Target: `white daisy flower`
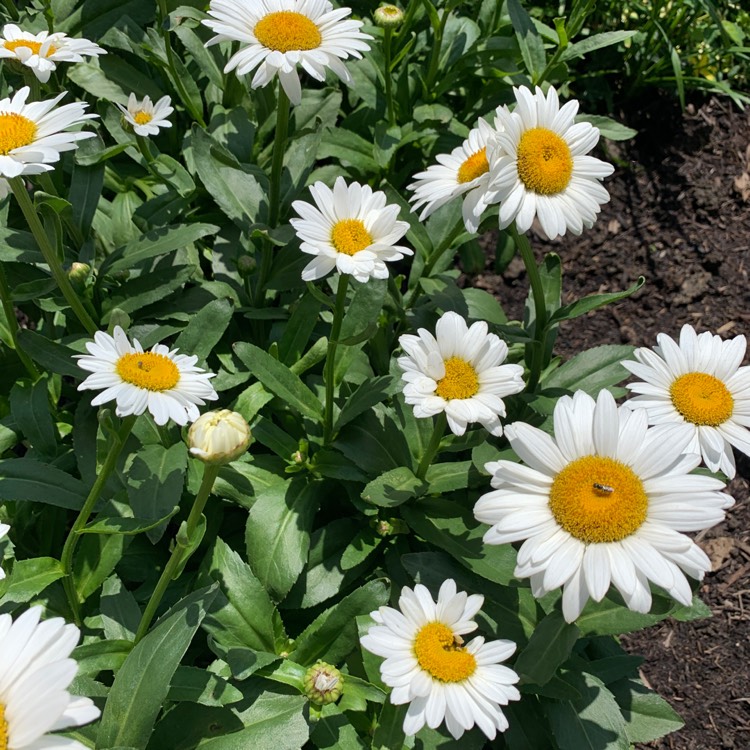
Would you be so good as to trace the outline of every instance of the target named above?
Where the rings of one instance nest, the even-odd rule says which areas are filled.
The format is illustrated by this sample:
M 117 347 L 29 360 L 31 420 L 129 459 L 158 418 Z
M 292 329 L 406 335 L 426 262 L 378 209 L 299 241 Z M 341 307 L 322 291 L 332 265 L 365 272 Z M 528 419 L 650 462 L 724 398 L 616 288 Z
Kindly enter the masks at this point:
M 487 323 L 480 320 L 468 327 L 465 320 L 455 312 L 447 312 L 437 321 L 435 337 L 425 329 L 418 329 L 418 335 L 401 335 L 398 342 L 408 355 L 397 360 L 403 372 L 405 402 L 414 406 L 414 415 L 419 418 L 428 418 L 445 411 L 450 429 L 457 435 L 463 435 L 469 423 L 480 422 L 492 435 L 499 436 L 504 432 L 499 418 L 506 415 L 503 397 L 518 393 L 524 389 L 523 367 L 515 364 L 501 365 L 508 353 L 507 344 L 496 335 L 489 333 Z
M 202 22 L 217 34 L 205 46 L 224 41 L 239 41 L 241 47 L 229 60 L 224 69 L 224 73 L 236 70 L 236 75 L 243 75 L 257 69 L 251 84 L 252 88 L 265 87 L 277 75 L 292 104 L 301 103 L 301 87 L 297 69 L 298 64 L 317 81 L 324 81 L 327 67 L 346 83 L 351 83 L 352 78 L 342 61 L 349 57 L 362 58 L 361 52 L 371 49 L 367 43 L 373 37 L 360 31 L 363 22 L 343 19 L 350 15 L 351 8 L 334 8 L 328 0 L 257 0 L 251 3 L 244 0 L 211 0 L 208 13 L 211 18 Z
M 130 93 L 128 100 L 127 108 L 115 103 L 123 114 L 125 120 L 130 124 L 137 135 L 144 136 L 156 135 L 160 128 L 167 128 L 172 127 L 172 123 L 167 119 L 175 109 L 171 106 L 171 98 L 166 95 L 161 98 L 154 104 L 148 95 L 144 96 L 143 100 L 139 102 L 134 93 Z
M 76 141 L 96 136 L 94 132 L 63 132 L 68 128 L 98 116 L 94 114 L 84 114 L 87 103 L 71 103 L 56 108 L 57 103 L 64 97 L 65 93 L 47 101 L 26 103 L 30 91 L 29 87 L 23 87 L 16 92 L 13 97 L 0 100 L 0 177 L 12 178 L 24 174 L 37 174 L 54 169 L 51 165 L 59 160 L 61 152 L 77 148 Z
M 425 586 L 418 584 L 412 589 L 403 587 L 399 601 L 399 610 L 385 606 L 370 614 L 376 623 L 361 640 L 361 646 L 386 660 L 380 666 L 382 681 L 393 689 L 389 698 L 394 705 L 410 703 L 403 725 L 405 735 L 414 736 L 425 724 L 434 729 L 444 722 L 448 730 L 456 740 L 475 725 L 491 740 L 509 726 L 500 706 L 521 698 L 514 685 L 520 679 L 514 670 L 499 664 L 513 654 L 517 645 L 509 640 L 486 641 L 482 636 L 465 643 L 462 636 L 475 630 L 478 625 L 472 620 L 483 604 L 484 596 L 457 591 L 455 582 L 449 578 L 441 585 L 436 603 Z
M 82 62 L 85 56 L 94 57 L 107 53 L 104 49 L 89 40 L 72 38 L 61 32 L 51 34 L 45 30 L 37 34 L 24 31 L 14 24 L 5 24 L 0 37 L 0 58 L 15 59 L 33 70 L 34 74 L 39 81 L 46 83 L 59 62 Z
M 660 333 L 653 351 L 647 348 L 636 349 L 634 355 L 637 361 L 623 361 L 623 366 L 645 382 L 630 383 L 627 388 L 639 395 L 625 402 L 626 407 L 647 409 L 649 424 L 679 423 L 690 426 L 693 438 L 688 448 L 689 452 L 700 453 L 707 467 L 714 472 L 721 471 L 732 480 L 736 472 L 732 446 L 750 456 L 750 366 L 741 366 L 746 350 L 746 337 L 742 335 L 726 341 L 708 331 L 698 335 L 691 325 L 683 325 L 678 343 L 665 333 Z
M 413 251 L 407 247 L 394 244 L 404 236 L 409 227 L 409 223 L 398 220 L 399 206 L 392 204 L 386 205 L 386 195 L 381 191 L 373 192 L 370 187 L 355 182 L 348 186 L 343 178 L 338 177 L 332 190 L 322 182 L 317 182 L 309 188 L 316 206 L 297 200 L 291 205 L 301 218 L 293 218 L 289 221 L 302 241 L 300 248 L 303 252 L 316 256 L 302 271 L 302 280 L 311 281 L 324 277 L 335 268 L 340 272 L 352 275 L 357 281 L 364 282 L 371 278 L 388 278 L 386 262 L 397 261 L 408 255 L 413 255 Z
M 517 104 L 513 112 L 502 106 L 496 110 L 496 125 L 498 130 L 490 156 L 489 203 L 499 202 L 499 227 L 504 229 L 514 221 L 519 232 L 528 232 L 536 215 L 546 235 L 551 239 L 570 231 L 577 235 L 594 224 L 601 205 L 609 201 L 609 194 L 599 181 L 614 171 L 613 166 L 587 154 L 599 141 L 599 130 L 588 122 L 573 123 L 579 104 L 573 99 L 560 108 L 556 89 L 550 88 L 546 97 L 537 86 L 535 95 L 526 87 L 514 88 Z
M 685 573 L 699 580 L 712 568 L 708 557 L 690 538 L 678 532 L 703 530 L 721 522 L 734 499 L 719 491 L 726 485 L 714 478 L 690 473 L 700 462 L 700 456 L 684 453 L 692 434 L 682 425 L 662 425 L 648 428 L 646 411 L 618 407 L 609 391 L 601 391 L 596 402 L 582 391 L 559 399 L 554 411 L 554 437 L 522 422 L 507 426 L 505 435 L 524 464 L 503 460 L 486 464 L 494 490 L 480 497 L 473 512 L 478 521 L 491 525 L 483 540 L 490 545 L 524 541 L 518 552 L 516 577 L 530 578 L 533 594 L 538 597 L 564 585 L 562 603 L 564 618 L 570 623 L 579 616 L 589 597 L 599 602 L 613 584 L 631 610 L 646 613 L 651 607 L 650 581 L 664 589 L 679 602 L 688 606 L 693 598 Z
M 204 405 L 206 401 L 216 400 L 218 396 L 209 381 L 215 375 L 195 366 L 198 357 L 180 354 L 164 345 L 157 344 L 148 352 L 144 352 L 138 340 L 134 339 L 132 345 L 121 327 L 116 326 L 112 335 L 102 332 L 95 333 L 94 341 L 86 344 L 89 355 L 76 355 L 79 367 L 92 373 L 78 386 L 78 390 L 105 389 L 92 400 L 93 407 L 115 400 L 117 416 L 140 415 L 148 409 L 157 425 L 165 425 L 170 418 L 180 426 L 196 420 L 200 412 L 196 405 Z
M 487 206 L 487 191 L 489 180 L 489 164 L 487 156 L 487 147 L 495 132 L 484 119 L 479 118 L 477 127 L 471 130 L 466 140 L 449 154 L 441 154 L 436 157 L 438 164 L 429 166 L 427 170 L 414 175 L 415 181 L 406 188 L 415 192 L 410 199 L 414 204 L 412 210 L 417 211 L 421 208 L 419 219 L 423 220 L 457 196 L 464 195 L 463 206 L 463 218 L 467 231 L 477 233 L 481 217 Z
M 62 618 L 53 618 L 39 623 L 42 607 L 31 608 L 15 620 L 8 614 L 0 615 L 0 747 L 12 750 L 41 750 L 45 748 L 64 750 L 86 750 L 86 745 L 76 740 L 48 733 L 86 724 L 98 718 L 101 713 L 89 698 L 69 695 L 68 688 L 76 673 L 79 665 L 69 656 L 81 637 L 77 626 L 65 623 Z

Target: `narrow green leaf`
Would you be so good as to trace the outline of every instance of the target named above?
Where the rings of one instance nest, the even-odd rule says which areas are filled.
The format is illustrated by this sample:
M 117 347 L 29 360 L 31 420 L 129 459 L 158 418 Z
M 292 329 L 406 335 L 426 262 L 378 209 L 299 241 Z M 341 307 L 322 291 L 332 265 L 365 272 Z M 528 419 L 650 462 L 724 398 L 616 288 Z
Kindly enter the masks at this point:
M 180 509 L 176 505 L 169 514 L 161 518 L 155 519 L 148 519 L 129 517 L 100 517 L 90 523 L 79 532 L 83 534 L 97 534 L 110 535 L 114 534 L 123 535 L 134 535 L 147 532 L 166 522 Z
M 638 131 L 628 127 L 606 116 L 585 114 L 576 116 L 576 122 L 589 122 L 600 130 L 602 137 L 615 141 L 629 140 L 633 138 L 637 135 Z
M 624 291 L 611 293 L 589 295 L 578 300 L 555 311 L 551 317 L 549 325 L 578 317 L 593 310 L 629 297 L 641 288 L 645 282 L 645 277 L 640 276 L 636 283 Z
M 101 594 L 100 607 L 103 627 L 106 638 L 112 640 L 134 640 L 141 617 L 141 611 L 133 595 L 124 585 L 117 575 L 113 575 L 103 583 Z
M 629 38 L 637 34 L 638 30 L 619 30 L 594 34 L 586 38 L 567 47 L 558 59 L 562 62 L 578 57 L 582 57 L 592 51 L 616 44 Z
M 53 341 L 39 333 L 26 329 L 21 329 L 18 336 L 19 344 L 30 357 L 49 371 L 79 379 L 83 379 L 88 373 L 83 370 L 78 366 L 74 357 L 79 353 L 68 347 Z
M 48 382 L 46 378 L 41 378 L 33 384 L 27 381 L 16 382 L 10 393 L 10 401 L 11 413 L 16 424 L 32 447 L 37 451 L 47 457 L 54 457 L 57 452 L 57 433 L 50 409 L 48 390 Z
M 620 680 L 608 686 L 620 707 L 625 721 L 625 730 L 630 743 L 648 743 L 681 728 L 685 723 L 665 700 L 654 692 L 646 688 L 640 680 L 630 678 Z
M 394 377 L 387 375 L 366 380 L 345 400 L 333 431 L 338 432 L 342 427 L 370 408 L 386 399 L 394 382 Z
M 0 460 L 0 497 L 6 500 L 38 502 L 78 511 L 82 506 L 88 491 L 82 482 L 53 466 L 29 458 L 15 459 Z
M 525 66 L 533 82 L 537 81 L 545 66 L 546 56 L 542 39 L 531 18 L 519 0 L 508 0 L 507 7 Z
M 560 665 L 568 659 L 579 635 L 579 631 L 576 625 L 567 623 L 560 612 L 553 611 L 539 622 L 526 647 L 519 654 L 514 667 L 515 671 L 529 682 L 542 686 L 546 684 L 556 673 Z
M 210 706 L 222 706 L 232 704 L 242 700 L 243 694 L 226 680 L 203 669 L 195 667 L 179 666 L 175 672 L 170 684 L 167 700 L 176 702 L 185 701 Z
M 398 467 L 382 474 L 367 484 L 361 494 L 362 499 L 368 502 L 381 507 L 396 507 L 423 493 L 427 486 L 425 482 L 417 478 L 408 467 Z
M 40 557 L 26 560 L 19 560 L 14 563 L 12 572 L 3 584 L 4 591 L 0 600 L 0 606 L 3 610 L 12 605 L 27 602 L 42 591 L 53 582 L 61 578 L 64 574 L 61 563 L 53 558 Z
M 233 305 L 228 299 L 216 299 L 211 301 L 195 314 L 175 342 L 175 347 L 184 353 L 196 356 L 201 360 L 205 360 L 222 337 L 230 322 L 233 314 Z
M 621 364 L 622 361 L 631 357 L 634 350 L 630 345 L 602 345 L 582 352 L 551 373 L 544 381 L 544 389 L 551 389 L 561 388 L 571 392 L 580 389 L 595 397 L 602 388 L 606 388 L 621 382 L 628 377 L 629 373 Z

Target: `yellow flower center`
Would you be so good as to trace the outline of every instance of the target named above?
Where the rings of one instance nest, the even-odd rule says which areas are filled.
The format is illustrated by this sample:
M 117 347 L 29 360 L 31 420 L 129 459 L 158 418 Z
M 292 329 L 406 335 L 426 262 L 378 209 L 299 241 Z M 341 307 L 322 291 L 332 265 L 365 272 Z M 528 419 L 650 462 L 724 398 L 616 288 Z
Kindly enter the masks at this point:
M 151 391 L 166 391 L 171 389 L 179 382 L 180 376 L 179 370 L 173 361 L 167 356 L 150 352 L 144 353 L 131 353 L 121 356 L 116 365 L 116 370 L 123 381 Z
M 721 380 L 709 374 L 697 372 L 691 372 L 676 379 L 670 386 L 670 396 L 675 407 L 686 421 L 699 425 L 719 426 L 731 417 L 733 412 L 734 400 L 726 386 Z
M 347 219 L 339 221 L 333 226 L 331 234 L 331 241 L 333 245 L 338 252 L 352 256 L 365 249 L 373 243 L 373 239 L 365 227 L 363 222 L 358 219 Z
M 143 110 L 139 110 L 133 117 L 134 121 L 139 125 L 143 125 L 149 122 L 153 119 L 153 115 L 148 113 Z
M 458 171 L 457 180 L 460 184 L 469 182 L 481 176 L 489 171 L 489 166 L 486 154 L 486 148 L 483 148 L 473 154 L 463 162 Z
M 31 144 L 35 139 L 37 131 L 37 126 L 32 120 L 16 113 L 0 112 L 0 155 L 6 155 L 15 149 Z
M 9 737 L 8 724 L 5 718 L 5 708 L 4 704 L 0 703 L 0 750 L 7 750 Z
M 294 50 L 308 50 L 318 48 L 322 41 L 322 36 L 317 26 L 313 21 L 303 14 L 291 11 L 280 11 L 267 14 L 255 25 L 253 32 L 258 41 L 268 49 L 279 51 L 283 53 Z
M 519 177 L 529 190 L 539 194 L 550 195 L 563 191 L 569 183 L 573 168 L 573 160 L 568 146 L 564 139 L 548 129 L 538 127 L 526 131 L 521 137 L 517 152 L 517 166 Z
M 479 383 L 477 373 L 471 364 L 458 357 L 452 357 L 444 361 L 445 371 L 445 376 L 437 382 L 436 394 L 447 400 L 454 399 L 469 399 L 479 391 Z
M 476 671 L 476 658 L 462 648 L 460 638 L 455 636 L 452 630 L 441 622 L 432 622 L 423 626 L 417 634 L 414 646 L 414 652 L 420 666 L 434 678 L 442 682 L 460 682 L 465 680 Z
M 576 538 L 586 543 L 599 543 L 619 541 L 635 532 L 643 523 L 647 517 L 648 499 L 641 480 L 629 467 L 612 458 L 590 455 L 571 462 L 555 477 L 550 491 L 549 506 L 554 517 L 560 526 Z
M 33 54 L 39 55 L 43 43 L 37 41 L 21 39 L 19 40 L 15 40 L 5 41 L 3 46 L 10 51 L 14 51 L 19 48 L 25 47 L 30 49 Z M 57 48 L 50 44 L 46 52 L 45 57 L 49 57 L 57 51 Z

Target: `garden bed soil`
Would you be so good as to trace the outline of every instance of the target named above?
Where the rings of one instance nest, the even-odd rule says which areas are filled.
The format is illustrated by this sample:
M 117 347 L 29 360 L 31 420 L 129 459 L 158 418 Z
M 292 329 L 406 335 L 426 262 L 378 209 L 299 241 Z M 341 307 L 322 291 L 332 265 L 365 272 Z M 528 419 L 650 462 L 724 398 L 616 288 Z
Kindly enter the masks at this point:
M 555 352 L 566 359 L 587 348 L 610 342 L 652 347 L 659 331 L 676 337 L 684 323 L 728 337 L 750 333 L 750 287 L 750 113 L 737 110 L 728 100 L 711 99 L 690 104 L 684 114 L 669 96 L 655 96 L 619 119 L 640 132 L 632 142 L 603 144 L 605 157 L 617 165 L 616 173 L 605 182 L 612 196 L 594 227 L 579 237 L 570 236 L 549 243 L 532 230 L 532 244 L 539 260 L 545 252 L 557 252 L 563 260 L 563 304 L 587 294 L 619 291 L 628 288 L 643 274 L 647 284 L 631 298 L 561 325 Z M 698 593 L 713 610 L 713 618 L 686 623 L 669 620 L 649 629 L 622 639 L 628 651 L 645 656 L 641 677 L 680 713 L 686 724 L 680 731 L 642 747 L 663 750 L 743 750 L 750 747 L 750 460 L 738 454 L 738 475 L 728 487 L 736 502 L 724 523 L 698 535 L 697 540 L 713 561 L 713 572 L 707 575 Z M 489 238 L 485 272 L 465 279 L 466 283 L 493 292 L 511 318 L 521 318 L 527 286 L 523 265 L 517 257 L 501 272 L 495 271 L 494 238 Z

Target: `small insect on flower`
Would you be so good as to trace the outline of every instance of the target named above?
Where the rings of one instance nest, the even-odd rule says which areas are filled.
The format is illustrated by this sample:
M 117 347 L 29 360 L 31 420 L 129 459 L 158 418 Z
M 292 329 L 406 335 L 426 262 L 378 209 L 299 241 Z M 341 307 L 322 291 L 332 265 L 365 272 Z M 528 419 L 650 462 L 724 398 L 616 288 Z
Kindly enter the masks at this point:
M 610 494 L 614 492 L 614 488 L 597 482 L 593 482 L 593 488 L 607 494 Z

